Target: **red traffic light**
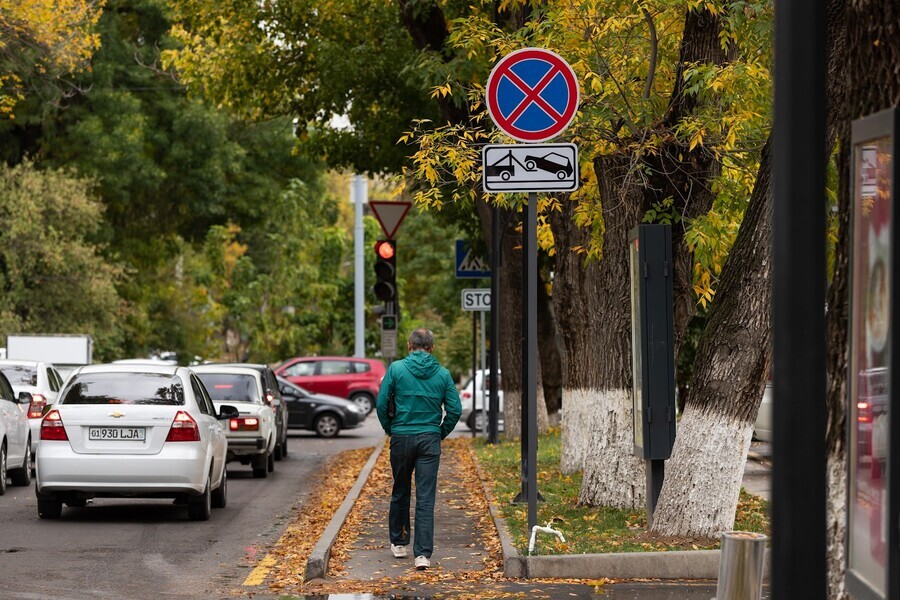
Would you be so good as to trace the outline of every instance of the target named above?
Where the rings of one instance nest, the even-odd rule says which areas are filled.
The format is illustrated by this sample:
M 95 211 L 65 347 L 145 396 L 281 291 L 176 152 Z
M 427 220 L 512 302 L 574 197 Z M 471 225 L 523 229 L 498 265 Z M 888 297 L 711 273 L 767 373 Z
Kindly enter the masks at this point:
M 395 249 L 393 244 L 389 241 L 378 241 L 375 245 L 376 254 L 382 259 L 389 260 L 393 258 L 395 254 Z

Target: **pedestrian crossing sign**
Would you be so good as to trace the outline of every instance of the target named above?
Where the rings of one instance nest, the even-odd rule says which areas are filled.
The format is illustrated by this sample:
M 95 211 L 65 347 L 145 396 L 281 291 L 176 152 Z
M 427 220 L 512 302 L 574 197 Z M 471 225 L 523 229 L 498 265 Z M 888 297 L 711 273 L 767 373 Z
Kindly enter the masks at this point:
M 468 241 L 464 240 L 456 240 L 456 278 L 489 278 L 491 275 L 489 263 L 483 255 L 474 251 Z

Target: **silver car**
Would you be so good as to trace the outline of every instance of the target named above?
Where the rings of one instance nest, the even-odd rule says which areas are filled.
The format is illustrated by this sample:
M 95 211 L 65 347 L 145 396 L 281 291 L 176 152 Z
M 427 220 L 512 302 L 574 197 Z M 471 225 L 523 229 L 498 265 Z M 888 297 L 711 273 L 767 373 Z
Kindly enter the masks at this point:
M 251 465 L 254 478 L 264 478 L 274 470 L 275 450 L 277 446 L 276 415 L 274 407 L 267 403 L 262 373 L 255 369 L 228 365 L 211 364 L 191 367 L 206 387 L 215 405 L 229 404 L 238 409 L 239 414 L 227 422 L 228 461 L 238 461 L 245 465 Z
M 56 403 L 42 420 L 39 451 L 36 458 L 36 490 L 39 517 L 46 519 L 59 519 L 63 503 L 75 507 L 84 507 L 88 499 L 98 497 L 174 498 L 187 503 L 188 517 L 193 520 L 209 520 L 211 507 L 224 507 L 227 501 L 226 436 L 220 421 L 238 416 L 237 408 L 222 405 L 218 414 L 202 383 L 189 369 L 183 367 L 118 365 L 81 366 L 69 377 Z
M 31 400 L 27 408 L 27 413 L 31 434 L 31 454 L 35 457 L 40 434 L 40 428 L 41 420 L 48 407 L 54 403 L 63 384 L 63 380 L 53 364 L 46 362 L 19 360 L 0 360 L 0 370 L 8 379 L 15 393 L 19 396 L 24 392 L 31 395 Z

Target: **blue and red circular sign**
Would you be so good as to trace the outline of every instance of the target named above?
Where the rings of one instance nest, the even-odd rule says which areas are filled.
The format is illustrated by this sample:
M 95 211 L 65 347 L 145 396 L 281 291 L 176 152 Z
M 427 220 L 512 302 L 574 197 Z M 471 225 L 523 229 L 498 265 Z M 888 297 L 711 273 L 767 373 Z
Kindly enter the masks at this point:
M 579 90 L 575 74 L 570 65 L 556 53 L 541 48 L 525 48 L 506 55 L 493 69 L 488 79 L 486 97 L 489 114 L 499 129 L 514 139 L 524 142 L 540 142 L 553 138 L 565 130 L 575 116 L 579 102 Z

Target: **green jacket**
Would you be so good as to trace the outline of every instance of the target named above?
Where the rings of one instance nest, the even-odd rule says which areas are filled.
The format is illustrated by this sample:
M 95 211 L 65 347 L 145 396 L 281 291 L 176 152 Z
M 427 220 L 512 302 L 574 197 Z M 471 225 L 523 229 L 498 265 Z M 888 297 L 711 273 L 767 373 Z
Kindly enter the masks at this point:
M 377 416 L 386 434 L 409 435 L 423 433 L 439 433 L 443 440 L 454 429 L 461 415 L 461 405 L 458 392 L 450 374 L 430 353 L 423 351 L 413 351 L 405 359 L 391 363 L 383 379 L 376 403 Z M 387 414 L 388 395 L 393 387 L 395 395 L 396 413 L 392 420 Z

